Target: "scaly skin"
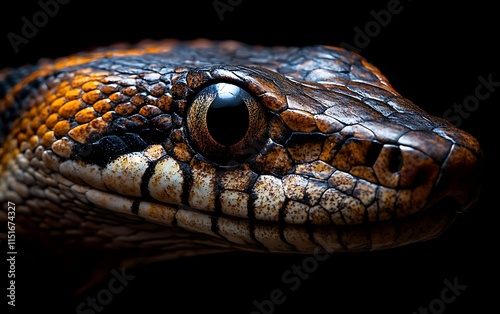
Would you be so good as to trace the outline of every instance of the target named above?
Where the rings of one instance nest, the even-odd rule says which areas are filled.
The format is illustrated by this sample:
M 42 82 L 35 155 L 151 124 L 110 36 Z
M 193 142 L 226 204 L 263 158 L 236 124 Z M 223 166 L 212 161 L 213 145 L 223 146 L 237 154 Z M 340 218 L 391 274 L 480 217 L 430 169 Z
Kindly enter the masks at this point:
M 2 73 L 0 86 L 1 142 L 0 198 L 2 219 L 7 220 L 7 202 L 15 203 L 18 235 L 57 246 L 79 245 L 109 248 L 146 248 L 153 254 L 165 253 L 166 258 L 236 249 L 260 251 L 310 253 L 318 249 L 330 252 L 385 249 L 432 238 L 442 232 L 453 220 L 456 214 L 471 209 L 477 198 L 481 150 L 476 139 L 442 119 L 431 116 L 397 93 L 379 71 L 356 54 L 335 47 L 275 48 L 254 47 L 235 42 L 213 42 L 199 40 L 191 42 L 162 41 L 107 48 Z M 217 82 L 233 84 L 248 92 L 248 131 L 242 140 L 230 147 L 219 144 L 210 134 L 206 116 L 211 96 L 199 96 L 201 89 Z

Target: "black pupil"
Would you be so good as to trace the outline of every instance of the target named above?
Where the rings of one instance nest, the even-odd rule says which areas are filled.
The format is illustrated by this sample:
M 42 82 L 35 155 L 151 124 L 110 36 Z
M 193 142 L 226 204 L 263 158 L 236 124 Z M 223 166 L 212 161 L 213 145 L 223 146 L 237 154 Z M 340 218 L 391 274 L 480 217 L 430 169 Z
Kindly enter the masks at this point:
M 208 110 L 206 119 L 207 123 L 207 127 L 213 139 L 222 145 L 230 146 L 240 141 L 245 135 L 249 126 L 249 115 L 247 107 L 244 100 L 252 97 L 246 91 L 235 85 L 223 83 L 219 83 L 209 86 L 214 90 L 209 91 L 216 94 L 212 102 Z

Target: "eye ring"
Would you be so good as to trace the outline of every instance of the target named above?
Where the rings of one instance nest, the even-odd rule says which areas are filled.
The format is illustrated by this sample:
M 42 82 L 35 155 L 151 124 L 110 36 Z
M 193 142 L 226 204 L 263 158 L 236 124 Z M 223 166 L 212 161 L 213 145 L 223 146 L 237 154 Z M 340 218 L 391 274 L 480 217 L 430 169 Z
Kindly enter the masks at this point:
M 218 82 L 204 87 L 195 95 L 187 114 L 187 127 L 190 140 L 195 148 L 207 159 L 224 166 L 229 166 L 246 162 L 252 159 L 264 147 L 268 135 L 267 118 L 264 110 L 255 97 L 240 86 L 230 83 Z

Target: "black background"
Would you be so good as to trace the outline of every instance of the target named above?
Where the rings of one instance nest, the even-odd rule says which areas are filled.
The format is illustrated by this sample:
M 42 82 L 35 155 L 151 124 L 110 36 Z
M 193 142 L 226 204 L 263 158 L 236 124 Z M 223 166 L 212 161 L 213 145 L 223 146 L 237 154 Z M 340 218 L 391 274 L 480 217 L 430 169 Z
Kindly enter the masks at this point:
M 397 7 L 401 12 L 392 15 L 388 25 L 373 29 L 365 48 L 355 41 L 355 28 L 363 29 L 375 20 L 370 11 L 380 12 L 396 1 L 371 1 L 364 4 L 352 1 L 322 2 L 312 0 L 300 2 L 287 1 L 279 4 L 263 1 L 233 1 L 232 11 L 225 11 L 221 20 L 213 5 L 213 0 L 195 3 L 191 1 L 161 2 L 146 1 L 89 1 L 73 0 L 59 8 L 27 43 L 20 45 L 16 54 L 7 36 L 11 32 L 22 36 L 23 16 L 29 20 L 41 9 L 36 1 L 2 8 L 0 34 L 0 68 L 36 62 L 40 57 L 55 58 L 81 50 L 113 43 L 165 38 L 191 39 L 199 38 L 240 40 L 251 44 L 296 46 L 322 44 L 339 46 L 344 43 L 360 48 L 360 53 L 382 71 L 401 94 L 434 115 L 439 116 L 474 93 L 480 76 L 500 81 L 498 40 L 497 9 L 486 1 L 454 2 L 451 6 L 420 1 L 401 1 Z M 138 312 L 143 313 L 187 313 L 204 311 L 212 313 L 250 313 L 257 309 L 252 302 L 266 300 L 275 288 L 284 291 L 286 300 L 267 313 L 419 313 L 419 307 L 427 307 L 446 287 L 445 280 L 467 286 L 451 304 L 447 304 L 442 313 L 479 313 L 498 309 L 499 259 L 493 254 L 498 251 L 496 181 L 484 185 L 480 201 L 473 212 L 461 216 L 447 232 L 435 240 L 383 252 L 334 255 L 319 265 L 295 292 L 281 278 L 283 273 L 304 261 L 304 256 L 238 253 L 196 257 L 156 264 L 126 271 L 136 278 L 104 308 L 102 313 Z M 72 275 L 60 269 L 56 260 L 18 260 L 16 267 L 17 285 L 16 312 L 20 313 L 29 308 L 42 312 L 61 313 L 75 313 L 77 305 L 88 297 L 94 297 L 107 283 L 79 297 L 68 297 L 60 277 Z M 484 178 L 499 175 L 493 167 L 492 147 L 496 116 L 494 108 L 499 101 L 500 90 L 496 86 L 497 91 L 481 102 L 459 126 L 481 140 L 486 158 Z M 2 307 L 9 301 L 1 295 Z

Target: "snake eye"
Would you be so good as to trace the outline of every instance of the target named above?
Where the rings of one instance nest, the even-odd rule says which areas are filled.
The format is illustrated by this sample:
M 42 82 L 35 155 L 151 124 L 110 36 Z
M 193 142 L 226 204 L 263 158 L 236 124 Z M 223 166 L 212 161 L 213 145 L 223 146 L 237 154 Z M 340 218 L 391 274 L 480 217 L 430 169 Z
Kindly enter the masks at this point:
M 188 111 L 187 124 L 190 139 L 194 145 L 204 157 L 222 165 L 228 165 L 239 164 L 250 159 L 262 149 L 267 135 L 267 122 L 264 110 L 253 96 L 237 85 L 226 83 L 217 83 L 205 87 L 196 94 Z

